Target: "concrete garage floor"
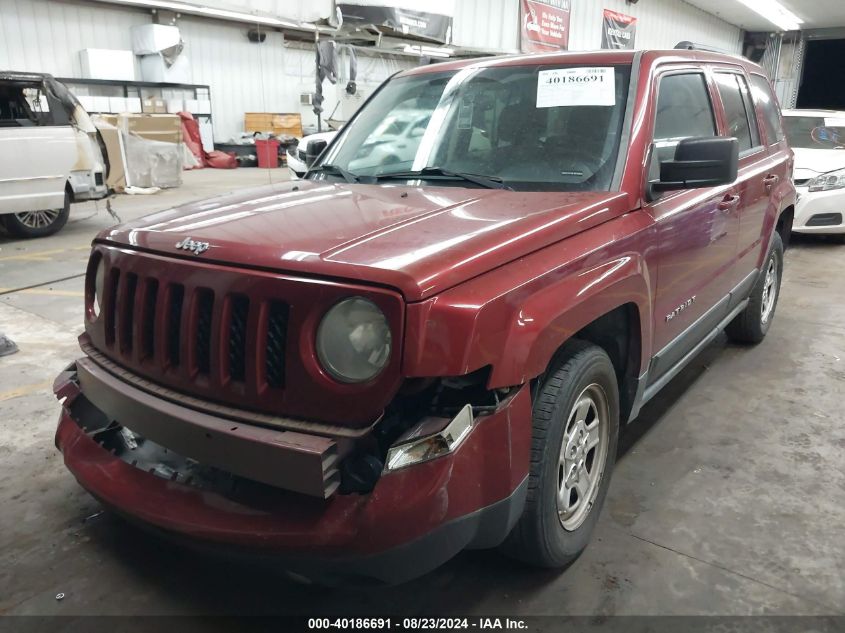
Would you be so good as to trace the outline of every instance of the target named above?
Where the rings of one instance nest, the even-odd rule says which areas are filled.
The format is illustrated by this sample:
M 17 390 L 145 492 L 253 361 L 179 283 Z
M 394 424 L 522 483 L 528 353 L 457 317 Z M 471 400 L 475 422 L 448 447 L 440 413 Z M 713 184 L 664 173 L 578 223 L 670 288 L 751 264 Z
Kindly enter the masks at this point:
M 81 327 L 83 275 L 90 238 L 112 222 L 104 210 L 90 218 L 94 204 L 76 206 L 71 224 L 54 238 L 28 242 L 0 241 L 0 328 L 19 342 L 21 352 L 0 362 L 0 614 L 275 614 L 400 615 L 661 614 L 845 614 L 845 422 L 842 403 L 845 392 L 845 247 L 822 239 L 800 239 L 788 253 L 785 280 L 775 322 L 764 344 L 747 350 L 718 339 L 625 431 L 611 489 L 592 545 L 566 573 L 525 569 L 492 552 L 467 552 L 424 578 L 394 588 L 319 590 L 289 582 L 283 575 L 192 554 L 162 543 L 102 511 L 65 470 L 52 442 L 58 407 L 49 388 L 55 373 L 79 354 L 75 339 Z M 186 174 L 183 188 L 148 197 L 118 197 L 114 206 L 125 220 L 183 201 L 268 181 L 267 171 L 206 171 Z

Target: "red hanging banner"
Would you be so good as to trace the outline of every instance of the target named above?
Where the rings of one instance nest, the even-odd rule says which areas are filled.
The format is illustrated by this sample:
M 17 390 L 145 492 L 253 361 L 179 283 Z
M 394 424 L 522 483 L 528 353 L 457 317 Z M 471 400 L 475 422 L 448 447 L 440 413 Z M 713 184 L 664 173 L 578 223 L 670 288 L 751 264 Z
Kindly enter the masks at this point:
M 520 13 L 521 25 L 521 51 L 526 52 L 547 52 L 567 49 L 569 40 L 570 16 L 570 0 L 521 0 L 521 9 Z

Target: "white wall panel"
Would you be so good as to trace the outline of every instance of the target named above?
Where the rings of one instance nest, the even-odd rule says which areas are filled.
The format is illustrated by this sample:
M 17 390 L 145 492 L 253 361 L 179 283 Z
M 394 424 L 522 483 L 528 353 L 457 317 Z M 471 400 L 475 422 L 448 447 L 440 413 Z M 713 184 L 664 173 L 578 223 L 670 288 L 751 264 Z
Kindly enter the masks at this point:
M 263 44 L 252 43 L 246 37 L 250 25 L 183 16 L 179 24 L 191 70 L 190 83 L 207 84 L 211 87 L 215 140 L 224 141 L 242 132 L 244 112 L 300 112 L 299 94 L 314 91 L 314 51 L 305 45 L 285 43 L 281 33 L 271 31 Z M 0 69 L 47 72 L 57 76 L 80 77 L 79 50 L 87 48 L 131 49 L 130 29 L 133 25 L 150 23 L 151 19 L 148 11 L 92 2 L 65 2 L 57 0 L 0 0 Z M 358 83 L 362 90 L 371 90 L 392 73 L 412 65 L 410 61 L 360 56 Z M 330 114 L 336 102 L 330 98 L 335 94 L 326 81 L 326 112 Z M 307 124 L 309 116 L 306 110 L 304 118 Z
M 686 40 L 719 48 L 736 53 L 741 53 L 742 37 L 741 29 L 728 23 L 681 0 L 644 0 L 633 6 L 622 0 L 572 0 L 570 50 L 585 50 L 596 49 L 601 46 L 602 15 L 605 8 L 638 17 L 636 40 L 637 48 L 663 49 L 672 48 L 679 42 Z
M 638 48 L 672 48 L 680 41 L 687 40 L 720 48 L 737 53 L 741 52 L 741 30 L 717 17 L 680 0 L 644 0 L 634 5 L 629 4 L 624 0 L 572 0 L 570 43 L 570 50 L 588 50 L 600 48 L 601 42 L 602 14 L 605 8 L 638 17 L 636 43 Z M 463 46 L 505 52 L 519 50 L 519 0 L 457 0 L 453 32 L 454 43 Z
M 203 0 L 195 3 L 209 7 L 242 12 L 266 14 L 274 17 L 291 19 L 309 22 L 327 18 L 332 14 L 333 6 L 333 0 Z
M 457 45 L 497 52 L 519 52 L 518 32 L 519 20 L 519 0 L 457 0 L 453 26 L 453 43 Z

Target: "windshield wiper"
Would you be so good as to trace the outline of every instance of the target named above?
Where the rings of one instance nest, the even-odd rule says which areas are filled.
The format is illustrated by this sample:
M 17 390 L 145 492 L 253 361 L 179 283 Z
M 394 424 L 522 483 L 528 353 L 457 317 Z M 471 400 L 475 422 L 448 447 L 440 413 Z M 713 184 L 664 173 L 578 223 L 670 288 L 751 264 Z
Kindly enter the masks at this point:
M 358 176 L 339 166 L 331 164 L 322 164 L 308 170 L 308 173 L 324 173 L 332 175 L 338 175 L 344 178 L 349 183 L 354 184 L 359 182 Z
M 388 172 L 374 175 L 375 181 L 391 179 L 424 179 L 428 177 L 437 177 L 467 181 L 489 189 L 503 189 L 512 190 L 512 188 L 506 185 L 501 178 L 494 176 L 490 176 L 461 172 L 453 172 L 437 167 L 426 167 L 420 170 L 416 171 Z

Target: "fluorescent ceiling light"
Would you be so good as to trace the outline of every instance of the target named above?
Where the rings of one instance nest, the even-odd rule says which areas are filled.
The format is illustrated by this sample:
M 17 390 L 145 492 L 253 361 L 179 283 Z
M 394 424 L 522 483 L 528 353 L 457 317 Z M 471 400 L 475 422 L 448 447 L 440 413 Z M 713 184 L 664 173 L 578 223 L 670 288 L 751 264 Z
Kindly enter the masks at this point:
M 242 12 L 221 9 L 188 3 L 165 0 L 110 0 L 120 4 L 160 9 L 244 22 L 299 29 L 316 30 L 315 25 L 308 23 L 299 23 L 283 20 L 269 16 L 265 16 Z
M 787 9 L 776 0 L 736 0 L 751 9 L 785 31 L 799 30 L 803 20 Z
M 435 47 L 406 45 L 403 50 L 407 53 L 411 53 L 424 56 L 447 58 L 454 53 L 454 49 L 445 47 L 441 48 Z

